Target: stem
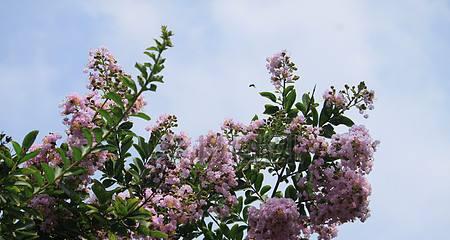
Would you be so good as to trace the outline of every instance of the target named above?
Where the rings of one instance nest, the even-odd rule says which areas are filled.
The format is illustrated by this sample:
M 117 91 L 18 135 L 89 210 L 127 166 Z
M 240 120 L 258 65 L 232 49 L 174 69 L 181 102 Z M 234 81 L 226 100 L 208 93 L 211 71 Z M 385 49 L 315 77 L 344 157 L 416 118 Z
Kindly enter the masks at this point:
M 94 121 L 97 116 L 98 116 L 99 112 L 97 110 L 92 118 L 92 121 Z M 104 109 L 103 108 L 107 102 L 108 100 L 109 99 L 105 99 L 105 100 L 101 106 L 100 109 Z
M 287 165 L 287 161 L 286 161 L 283 166 L 280 173 L 277 171 L 276 170 L 277 177 L 277 181 L 274 187 L 271 197 L 272 198 L 274 197 L 276 193 L 280 183 L 281 183 L 282 177 L 284 173 L 285 169 Z M 282 107 L 284 110 L 285 93 L 285 89 L 286 81 L 284 78 L 283 83 L 283 88 L 282 97 L 283 95 L 282 102 Z M 308 107 L 309 109 L 309 104 Z M 310 102 L 311 104 L 311 101 Z
M 253 191 L 258 197 L 262 202 L 265 202 L 263 198 L 259 193 L 257 190 L 256 192 L 256 190 L 252 184 L 248 184 Z M 242 174 L 247 183 L 249 183 L 249 181 L 246 177 L 244 173 L 241 171 Z
M 208 216 L 212 219 L 219 228 L 220 230 L 220 225 L 216 218 L 208 212 Z M 222 236 L 226 239 L 230 239 L 228 237 L 224 236 Z
M 311 108 L 312 101 L 311 100 L 313 97 L 315 92 L 316 86 L 317 85 L 315 85 L 312 92 L 311 97 L 306 110 L 306 115 L 308 115 L 308 113 Z
M 220 227 L 220 225 L 217 220 L 216 220 L 214 216 L 212 216 L 208 211 L 208 215 L 216 224 L 216 225 Z
M 276 172 L 278 176 L 277 182 L 276 183 L 274 187 L 274 189 L 272 193 L 271 198 L 273 198 L 274 197 L 276 193 L 280 183 L 281 183 L 282 176 L 287 165 L 288 164 L 284 164 L 284 165 L 280 173 Z

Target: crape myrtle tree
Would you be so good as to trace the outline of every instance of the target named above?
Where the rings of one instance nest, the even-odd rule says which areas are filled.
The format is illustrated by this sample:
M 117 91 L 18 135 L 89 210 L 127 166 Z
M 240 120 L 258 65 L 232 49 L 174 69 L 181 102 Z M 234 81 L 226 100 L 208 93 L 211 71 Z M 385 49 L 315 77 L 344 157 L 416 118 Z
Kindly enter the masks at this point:
M 362 82 L 355 86 L 345 86 L 340 90 L 332 87 L 324 92 L 321 101 L 316 101 L 315 89 L 298 96 L 294 84 L 299 78 L 296 74 L 297 69 L 285 50 L 266 59 L 274 91 L 259 93 L 271 103 L 265 105 L 264 117 L 255 116 L 248 125 L 225 119 L 220 132 L 209 132 L 192 143 L 187 135 L 176 130 L 177 118 L 173 115 L 163 115 L 147 128 L 148 134 L 139 137 L 132 129 L 134 118 L 151 119 L 142 110 L 145 105 L 144 94 L 154 92 L 163 81 L 164 53 L 171 45 L 172 32 L 163 27 L 161 37 L 155 40 L 155 45 L 144 51 L 150 61 L 134 65 L 141 73 L 135 78 L 125 72 L 105 47 L 91 51 L 85 72 L 88 76 L 88 93 L 68 95 L 60 106 L 64 124 L 67 128 L 64 136 L 51 132 L 35 144 L 39 131 L 32 131 L 19 142 L 4 134 L 0 134 L 0 239 L 255 239 L 331 239 L 337 236 L 337 226 L 358 220 L 364 222 L 369 216 L 368 204 L 371 188 L 365 176 L 372 170 L 373 155 L 378 141 L 373 141 L 364 125 L 356 125 L 347 115 L 348 111 L 355 108 L 367 117 L 366 111 L 373 109 L 374 93 Z

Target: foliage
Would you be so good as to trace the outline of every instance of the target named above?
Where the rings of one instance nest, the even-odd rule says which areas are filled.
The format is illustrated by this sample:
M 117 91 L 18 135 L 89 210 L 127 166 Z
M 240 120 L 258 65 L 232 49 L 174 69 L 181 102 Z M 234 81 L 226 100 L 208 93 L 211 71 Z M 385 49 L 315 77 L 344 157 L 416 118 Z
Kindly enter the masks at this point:
M 163 54 L 171 45 L 172 32 L 163 27 L 161 37 L 155 40 L 155 45 L 144 52 L 150 61 L 134 65 L 141 73 L 135 78 L 125 73 L 110 52 L 103 48 L 91 51 L 86 71 L 89 79 L 89 92 L 85 95 L 69 95 L 61 105 L 67 135 L 61 143 L 62 136 L 52 133 L 44 137 L 40 144 L 35 143 L 39 131 L 32 131 L 19 143 L 4 134 L 0 134 L 0 239 L 192 239 L 200 237 L 206 239 L 292 239 L 308 239 L 316 233 L 321 240 L 336 237 L 338 225 L 358 219 L 364 222 L 369 215 L 368 204 L 370 186 L 365 177 L 371 171 L 374 150 L 378 142 L 371 139 L 363 125 L 357 125 L 345 114 L 352 108 L 357 108 L 362 113 L 373 108 L 374 92 L 367 89 L 364 83 L 338 91 L 332 87 L 324 93 L 322 106 L 315 98 L 315 89 L 298 97 L 294 84 L 299 78 L 295 73 L 297 69 L 286 52 L 280 52 L 267 59 L 267 65 L 275 91 L 259 93 L 271 102 L 265 105 L 264 118 L 255 117 L 248 125 L 225 119 L 221 132 L 212 132 L 200 137 L 193 145 L 186 134 L 173 131 L 177 126 L 177 117 L 172 115 L 161 115 L 154 125 L 148 127 L 149 136 L 139 136 L 133 130 L 133 118 L 141 118 L 149 122 L 150 116 L 141 111 L 145 104 L 143 93 L 156 91 L 158 84 L 164 83 L 162 73 L 165 61 Z M 337 129 L 347 129 L 342 133 L 337 133 Z

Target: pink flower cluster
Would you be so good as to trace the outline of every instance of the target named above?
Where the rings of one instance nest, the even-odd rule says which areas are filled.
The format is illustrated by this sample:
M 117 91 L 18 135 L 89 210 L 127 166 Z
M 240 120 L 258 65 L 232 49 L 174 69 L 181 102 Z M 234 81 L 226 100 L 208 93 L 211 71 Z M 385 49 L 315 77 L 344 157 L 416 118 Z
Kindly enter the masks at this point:
M 292 119 L 291 123 L 288 126 L 286 133 L 293 133 L 297 132 L 301 130 L 303 125 L 305 124 L 305 120 L 304 116 L 300 115 Z
M 326 156 L 328 149 L 328 143 L 325 137 L 320 136 L 320 128 L 311 126 L 303 126 L 301 131 L 296 140 L 296 144 L 293 149 L 295 153 L 304 153 L 308 152 L 316 154 L 318 156 Z M 295 123 L 290 127 L 294 129 L 301 125 L 300 123 Z
M 102 47 L 102 48 L 91 50 L 89 54 L 89 60 L 85 72 L 88 73 L 90 82 L 88 88 L 92 90 L 101 90 L 107 92 L 113 91 L 121 95 L 127 90 L 127 87 L 123 85 L 119 78 L 124 76 L 122 69 L 117 63 L 117 61 L 107 48 Z
M 336 89 L 332 87 L 332 88 L 324 92 L 323 97 L 326 102 L 326 104 L 331 104 L 335 106 L 340 109 L 345 108 L 346 104 L 347 104 L 347 100 L 342 92 L 336 92 Z
M 198 196 L 189 184 L 189 175 L 193 165 L 191 158 L 190 139 L 185 133 L 176 134 L 170 129 L 176 125 L 176 117 L 172 115 L 163 115 L 157 121 L 156 125 L 147 129 L 153 134 L 162 134 L 158 150 L 145 166 L 149 170 L 149 174 L 144 177 L 145 181 L 150 181 L 154 187 L 146 188 L 144 194 L 142 201 L 146 209 L 152 213 L 151 222 L 152 228 L 166 233 L 172 237 L 176 234 L 177 227 L 184 224 L 191 223 L 198 220 L 202 217 L 206 205 L 206 201 Z M 130 198 L 129 192 L 124 192 L 117 195 L 123 199 Z M 138 239 L 157 239 L 155 238 L 141 236 L 132 236 Z
M 179 185 L 170 191 L 165 193 L 154 193 L 149 189 L 147 189 L 146 194 L 151 200 L 145 207 L 152 213 L 151 222 L 153 227 L 172 236 L 176 233 L 177 227 L 184 224 L 191 223 L 201 218 L 203 214 L 202 208 L 206 205 L 206 201 L 197 199 L 193 190 L 188 184 L 182 184 L 184 185 Z
M 160 116 L 159 117 L 155 125 L 147 127 L 146 130 L 152 133 L 159 132 L 164 132 L 168 130 L 173 127 L 175 127 L 177 126 L 176 121 L 177 123 L 177 117 L 174 115 L 165 114 Z
M 290 58 L 285 50 L 281 52 L 277 53 L 270 57 L 266 58 L 266 67 L 271 75 L 271 80 L 273 84 L 277 90 L 281 88 L 283 84 L 283 82 L 288 83 L 292 83 L 299 78 L 294 72 L 297 70 L 294 63 L 290 61 Z
M 99 119 L 96 113 L 99 109 L 109 110 L 114 103 L 112 100 L 102 100 L 99 91 L 107 92 L 112 91 L 122 94 L 125 88 L 118 78 L 125 75 L 118 65 L 115 59 L 108 50 L 103 48 L 92 51 L 89 56 L 89 61 L 86 72 L 89 72 L 90 85 L 88 87 L 90 90 L 86 95 L 72 94 L 66 97 L 65 101 L 60 106 L 64 117 L 63 122 L 67 127 L 66 133 L 67 135 L 66 143 L 71 147 L 80 147 L 88 143 L 82 132 L 82 129 L 94 129 L 97 125 Z M 41 152 L 34 158 L 29 160 L 25 165 L 39 165 L 42 161 L 55 166 L 61 163 L 61 159 L 55 150 L 56 140 L 62 138 L 58 135 L 52 134 L 44 138 L 43 143 L 32 147 L 32 150 L 40 148 Z M 81 177 L 84 183 L 89 183 L 89 176 L 94 174 L 95 171 L 102 167 L 105 161 L 109 158 L 113 156 L 105 151 L 100 151 L 89 155 L 79 164 L 87 169 L 87 175 Z M 130 112 L 131 114 L 136 113 L 146 104 L 142 97 L 138 98 Z M 71 150 L 66 154 L 71 157 Z
M 235 171 L 236 162 L 232 155 L 228 141 L 225 137 L 220 134 L 210 132 L 208 135 L 199 137 L 199 145 L 195 147 L 191 155 L 191 161 L 194 163 L 199 163 L 205 166 L 205 170 L 199 173 L 202 189 L 208 191 L 212 191 L 222 196 L 224 200 L 216 203 L 214 209 L 211 209 L 223 217 L 229 214 L 230 207 L 234 205 L 237 201 L 237 197 L 232 194 L 232 188 L 237 186 Z
M 130 114 L 135 114 L 141 111 L 147 104 L 147 103 L 142 95 L 140 95 L 136 100 L 134 104 L 130 109 Z M 126 100 L 125 105 L 129 103 Z
M 309 177 L 308 182 L 305 176 L 299 181 L 299 186 L 303 188 L 307 181 L 312 187 L 314 193 L 310 194 L 306 191 L 301 194 L 305 198 L 314 202 L 309 207 L 310 220 L 314 225 L 328 224 L 340 224 L 358 219 L 364 222 L 369 215 L 369 211 L 368 207 L 371 188 L 366 178 L 362 175 L 355 171 L 337 163 L 336 166 L 325 166 L 323 159 L 316 159 L 313 164 L 309 166 Z
M 238 201 L 232 193 L 232 188 L 237 186 L 235 171 L 235 164 L 226 138 L 220 134 L 210 133 L 199 138 L 198 144 L 192 147 L 189 137 L 183 133 L 174 133 L 171 128 L 177 126 L 177 118 L 172 115 L 164 115 L 159 117 L 155 125 L 146 129 L 153 134 L 160 134 L 161 138 L 157 152 L 151 160 L 145 165 L 150 174 L 145 178 L 156 184 L 154 188 L 146 190 L 146 198 L 150 198 L 145 207 L 153 213 L 152 220 L 153 227 L 172 236 L 178 226 L 196 221 L 204 215 L 208 202 L 213 201 L 215 208 L 208 210 L 216 212 L 220 216 L 227 216 L 232 205 Z M 193 190 L 189 183 L 192 181 L 191 174 L 197 175 L 201 185 L 201 189 Z
M 304 225 L 301 224 L 299 211 L 298 213 L 296 202 L 289 198 L 270 198 L 265 203 L 261 204 L 260 208 L 250 207 L 248 211 L 248 222 L 249 226 L 248 235 L 248 239 L 255 240 L 298 240 L 300 233 L 305 230 Z
M 351 169 L 360 171 L 363 173 L 368 173 L 371 171 L 373 163 L 373 155 L 376 150 L 376 147 L 379 143 L 379 141 L 374 141 L 370 136 L 368 130 L 364 126 L 360 125 L 353 125 L 347 133 L 333 135 L 330 146 L 328 152 L 330 156 L 342 159 L 342 165 Z
M 25 166 L 38 165 L 43 162 L 47 163 L 52 166 L 56 166 L 57 165 L 61 162 L 61 158 L 59 154 L 56 150 L 55 147 L 56 147 L 56 143 L 61 137 L 60 135 L 52 133 L 48 134 L 50 135 L 45 136 L 43 140 L 42 139 L 42 144 L 37 144 L 33 145 L 30 149 L 30 151 L 34 151 L 40 149 L 40 151 L 37 156 L 29 160 L 25 163 Z
M 30 201 L 29 206 L 30 207 L 38 211 L 42 214 L 43 218 L 43 221 L 40 225 L 40 227 L 41 231 L 45 232 L 49 232 L 57 225 L 58 221 L 58 217 L 54 209 L 56 205 L 56 199 L 46 194 L 39 194 L 41 195 L 37 195 Z
M 360 114 L 363 114 L 365 118 L 368 118 L 368 114 L 364 114 L 366 112 L 364 111 L 368 109 L 371 110 L 375 109 L 373 104 L 375 99 L 375 92 L 372 90 L 368 90 L 366 87 L 363 91 L 362 89 L 362 93 L 360 93 L 362 97 L 364 104 L 358 104 L 357 107 L 359 110 Z
M 96 92 L 91 92 L 83 97 L 76 94 L 71 95 L 67 97 L 65 102 L 61 106 L 63 110 L 62 113 L 65 117 L 63 122 L 68 128 L 66 131 L 68 137 L 67 142 L 70 147 L 80 147 L 88 143 L 83 133 L 81 129 L 92 129 L 97 127 L 96 120 L 94 118 L 96 111 L 102 107 L 105 109 L 109 107 L 111 103 L 106 101 L 103 105 Z M 87 169 L 87 175 L 80 178 L 84 181 L 82 182 L 89 183 L 89 176 L 94 174 L 99 168 L 101 168 L 111 154 L 105 151 L 100 151 L 88 155 L 79 165 Z
M 88 143 L 82 134 L 82 129 L 85 128 L 91 129 L 96 126 L 93 118 L 95 114 L 95 110 L 99 104 L 100 104 L 96 94 L 92 93 L 83 97 L 77 94 L 73 94 L 68 96 L 61 106 L 62 110 L 62 113 L 65 117 L 63 122 L 68 128 L 66 132 L 68 136 L 68 144 L 70 145 L 78 147 Z
M 328 224 L 324 224 L 322 225 L 315 225 L 310 228 L 312 228 L 312 232 L 314 232 L 318 234 L 318 240 L 330 240 L 336 237 L 337 237 L 338 233 L 337 225 L 336 224 L 332 224 L 326 225 Z
M 245 125 L 241 123 L 236 122 L 231 119 L 226 119 L 221 128 L 228 139 L 230 144 L 232 145 L 234 149 L 238 150 L 242 148 L 242 145 L 247 145 L 251 144 L 250 148 L 255 148 L 254 144 L 252 144 L 257 138 L 260 131 L 266 124 L 265 120 L 255 120 L 251 121 L 249 125 Z
M 239 146 L 246 144 L 250 144 L 252 142 L 256 140 L 259 133 L 259 130 L 266 124 L 264 120 L 253 120 L 249 125 L 244 128 L 243 134 L 239 140 Z
M 232 119 L 226 119 L 223 123 L 221 127 L 222 130 L 228 132 L 234 132 L 236 133 L 244 131 L 244 129 L 247 127 L 243 124 L 238 122 L 236 122 Z

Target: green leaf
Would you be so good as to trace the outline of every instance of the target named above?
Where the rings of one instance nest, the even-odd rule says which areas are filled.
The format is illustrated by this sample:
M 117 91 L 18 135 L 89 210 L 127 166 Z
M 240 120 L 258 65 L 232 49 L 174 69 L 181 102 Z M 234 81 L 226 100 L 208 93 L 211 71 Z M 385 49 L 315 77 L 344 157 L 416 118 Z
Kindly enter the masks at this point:
M 41 165 L 44 171 L 44 174 L 48 182 L 48 183 L 52 184 L 54 182 L 55 178 L 55 169 L 54 169 L 51 167 L 46 163 L 42 163 Z
M 146 114 L 142 112 L 138 112 L 140 113 L 130 115 L 136 117 L 143 119 L 147 121 L 150 121 L 151 120 L 150 116 L 149 116 Z
M 102 109 L 98 110 L 99 114 L 103 117 L 107 124 L 111 124 L 109 125 L 113 124 L 113 120 L 111 116 L 106 110 Z
M 130 129 L 133 127 L 133 122 L 126 121 L 128 122 L 123 122 L 119 127 L 119 129 L 129 130 Z
M 108 232 L 108 239 L 111 240 L 117 240 L 118 239 L 116 235 L 114 233 L 110 232 Z
M 305 107 L 307 107 L 309 105 L 310 99 L 309 94 L 305 93 L 304 93 L 302 97 L 302 102 Z
M 150 84 L 149 90 L 155 92 L 157 88 L 157 85 L 153 84 Z
M 31 159 L 32 158 L 36 157 L 40 152 L 42 150 L 38 149 L 25 155 L 19 162 L 19 164 L 27 161 Z
M 65 173 L 64 176 L 74 176 L 84 174 L 88 171 L 85 168 L 81 167 L 74 167 L 73 169 L 72 167 L 70 171 Z
M 258 200 L 258 197 L 254 196 L 248 196 L 244 201 L 244 202 L 246 205 L 250 204 L 255 201 Z
M 81 199 L 80 195 L 73 190 L 68 186 L 61 182 L 60 187 L 63 191 L 69 198 L 77 203 L 78 203 L 82 200 Z
M 295 104 L 296 108 L 301 111 L 305 116 L 306 114 L 306 106 L 300 102 L 299 102 Z
M 120 108 L 124 108 L 123 102 L 121 98 L 117 93 L 113 92 L 108 92 L 105 96 L 105 98 L 113 100 Z
M 97 180 L 94 180 L 94 185 L 93 183 L 92 189 L 97 198 L 98 199 L 100 204 L 104 204 L 110 201 L 112 197 L 113 193 L 114 192 L 106 191 L 106 190 L 102 184 Z
M 295 118 L 298 114 L 299 110 L 294 108 L 293 108 L 289 110 L 288 113 L 288 117 L 291 118 Z
M 331 124 L 327 124 L 323 126 L 322 127 L 322 136 L 329 138 L 331 138 L 335 133 L 333 126 L 329 125 Z
M 64 166 L 64 168 L 67 168 L 70 164 L 70 160 L 68 159 L 64 150 L 60 148 L 56 148 L 56 150 L 61 158 L 63 162 Z
M 101 142 L 103 135 L 103 130 L 100 128 L 94 128 L 93 130 L 95 137 L 95 139 L 97 143 Z
M 4 159 L 8 167 L 12 168 L 14 164 L 13 160 L 9 157 L 5 156 L 0 150 L 0 160 Z
M 39 132 L 40 131 L 34 130 L 30 132 L 24 137 L 24 139 L 22 143 L 22 147 L 25 153 L 31 147 L 35 140 Z
M 278 111 L 279 111 L 279 107 L 268 104 L 266 104 L 265 107 L 265 111 L 263 113 L 265 114 L 272 115 Z
M 147 68 L 143 65 L 139 63 L 136 63 L 135 66 L 141 73 L 142 77 L 145 79 L 149 78 L 148 77 Z
M 13 184 L 16 186 L 25 186 L 31 188 L 33 188 L 31 184 L 25 181 L 17 181 Z
M 259 191 L 261 188 L 263 182 L 264 176 L 262 173 L 259 173 L 257 176 L 256 180 L 254 184 L 256 191 Z
M 291 108 L 293 105 L 296 99 L 296 93 L 295 89 L 292 89 L 286 97 L 284 105 L 285 109 L 287 110 L 291 109 Z
M 299 172 L 301 172 L 306 171 L 311 163 L 311 157 L 310 153 L 302 153 L 300 156 L 301 161 L 299 165 Z
M 17 155 L 21 155 L 22 154 L 22 150 L 21 146 L 16 142 L 14 141 L 10 142 L 12 143 L 13 148 Z
M 333 109 L 331 104 L 327 104 L 327 102 L 326 100 L 321 111 L 319 119 L 319 126 L 323 126 L 331 117 L 333 112 Z
M 135 92 L 137 92 L 137 88 L 135 82 L 133 80 L 126 76 L 121 76 L 120 79 L 124 84 L 126 86 L 133 90 Z
M 342 124 L 347 126 L 350 127 L 354 125 L 354 122 L 349 118 L 343 115 L 339 115 L 330 119 L 330 123 L 331 123 L 336 126 Z
M 270 92 L 260 92 L 259 94 L 262 96 L 267 98 L 272 101 L 276 103 L 277 102 L 277 98 L 276 98 L 275 94 L 274 94 Z
M 294 201 L 297 200 L 297 193 L 298 193 L 296 189 L 293 185 L 290 185 L 286 188 L 285 193 L 285 198 L 290 198 L 294 200 Z
M 270 191 L 271 187 L 270 185 L 265 185 L 265 186 L 261 188 L 260 193 L 262 195 L 263 195 Z
M 311 108 L 313 123 L 314 126 L 317 126 L 319 122 L 318 113 L 315 107 L 312 106 Z
M 164 238 L 164 239 L 168 238 L 168 235 L 167 234 L 160 231 L 154 230 L 150 230 L 149 236 L 150 235 L 151 237 L 158 238 Z
M 285 88 L 283 95 L 284 93 L 284 96 L 287 96 L 290 92 L 290 91 L 294 89 L 294 86 L 292 85 L 288 86 Z
M 72 147 L 72 157 L 74 161 L 80 161 L 82 157 L 82 153 L 80 149 L 81 148 L 76 147 Z
M 92 146 L 93 141 L 93 137 L 92 134 L 89 129 L 85 128 L 82 128 L 82 133 L 83 135 L 86 139 L 88 143 L 88 146 Z

